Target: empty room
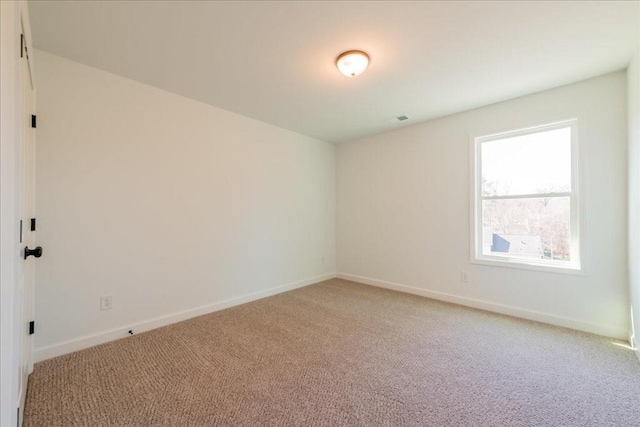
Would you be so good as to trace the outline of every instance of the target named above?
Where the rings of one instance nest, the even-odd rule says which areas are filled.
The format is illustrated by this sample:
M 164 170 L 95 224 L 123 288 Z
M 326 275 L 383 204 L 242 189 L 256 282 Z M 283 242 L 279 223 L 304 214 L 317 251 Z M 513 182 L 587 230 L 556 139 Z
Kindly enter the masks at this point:
M 0 427 L 42 426 L 640 426 L 640 1 L 4 1 L 0 1 Z

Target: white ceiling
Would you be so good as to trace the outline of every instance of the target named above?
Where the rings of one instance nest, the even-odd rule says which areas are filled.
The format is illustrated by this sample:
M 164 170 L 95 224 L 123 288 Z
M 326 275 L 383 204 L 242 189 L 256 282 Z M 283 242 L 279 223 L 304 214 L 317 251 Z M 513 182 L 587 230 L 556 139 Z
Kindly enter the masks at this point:
M 400 127 L 387 121 L 402 114 L 410 117 L 403 126 L 619 70 L 627 66 L 640 40 L 640 2 L 193 2 L 182 1 L 30 2 L 34 43 L 37 48 L 209 104 L 326 141 L 341 142 Z M 337 55 L 348 49 L 363 49 L 372 57 L 368 71 L 352 80 L 340 74 L 333 63 Z

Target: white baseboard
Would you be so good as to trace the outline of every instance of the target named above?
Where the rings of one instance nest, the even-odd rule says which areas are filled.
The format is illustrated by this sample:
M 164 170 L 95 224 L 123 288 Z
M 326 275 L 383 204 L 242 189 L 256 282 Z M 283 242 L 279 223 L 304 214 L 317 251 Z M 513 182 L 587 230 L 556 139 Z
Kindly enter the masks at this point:
M 250 302 L 323 281 L 335 278 L 335 273 L 327 274 L 280 286 L 211 304 L 143 321 L 133 324 L 97 333 L 80 337 L 35 349 L 34 360 L 38 362 L 108 342 L 127 337 L 129 330 L 133 330 L 137 334 L 202 315 Z
M 605 325 L 595 324 L 557 315 L 520 308 L 456 295 L 442 292 L 423 289 L 359 276 L 345 273 L 337 273 L 338 278 L 369 285 L 416 295 L 422 296 L 433 299 L 470 307 L 550 324 L 567 328 L 624 340 L 628 340 L 628 331 L 623 329 L 616 328 Z
M 640 349 L 638 341 L 634 338 L 636 337 L 632 337 L 630 340 L 630 344 L 635 354 L 639 361 L 640 361 Z

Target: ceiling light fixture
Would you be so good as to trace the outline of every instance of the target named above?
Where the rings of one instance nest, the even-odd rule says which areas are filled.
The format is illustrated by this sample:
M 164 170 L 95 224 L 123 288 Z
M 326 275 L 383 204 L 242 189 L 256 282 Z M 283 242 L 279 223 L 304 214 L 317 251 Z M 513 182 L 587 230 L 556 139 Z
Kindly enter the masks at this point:
M 342 74 L 348 77 L 354 77 L 365 71 L 369 63 L 369 57 L 367 53 L 357 50 L 350 50 L 339 55 L 336 60 L 336 65 Z

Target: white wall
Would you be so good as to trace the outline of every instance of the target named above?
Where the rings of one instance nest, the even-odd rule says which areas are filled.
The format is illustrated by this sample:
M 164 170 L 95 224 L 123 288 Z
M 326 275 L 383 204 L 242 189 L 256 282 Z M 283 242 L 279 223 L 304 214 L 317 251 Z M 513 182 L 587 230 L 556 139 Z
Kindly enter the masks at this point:
M 628 189 L 629 203 L 629 271 L 630 297 L 632 309 L 634 340 L 633 344 L 637 349 L 640 344 L 640 48 L 627 70 L 628 104 L 628 133 L 629 185 Z M 640 359 L 640 351 L 637 351 L 637 355 Z
M 621 338 L 628 338 L 627 241 L 626 77 L 624 71 L 589 80 L 337 146 L 337 238 L 338 272 L 342 277 L 413 292 L 433 297 Z M 588 271 L 586 275 L 561 274 L 470 264 L 470 224 L 469 139 L 471 135 L 482 135 L 573 118 L 579 117 L 579 147 L 586 159 L 585 170 L 587 251 L 582 260 Z M 460 270 L 470 271 L 470 284 L 460 283 Z
M 39 51 L 37 52 L 39 83 L 37 187 L 38 237 L 45 254 L 37 263 L 36 305 L 37 327 L 36 356 L 39 360 L 123 336 L 132 324 L 135 332 L 283 290 L 333 277 L 335 270 L 335 146 Z M 100 311 L 100 295 L 113 295 L 115 309 Z

